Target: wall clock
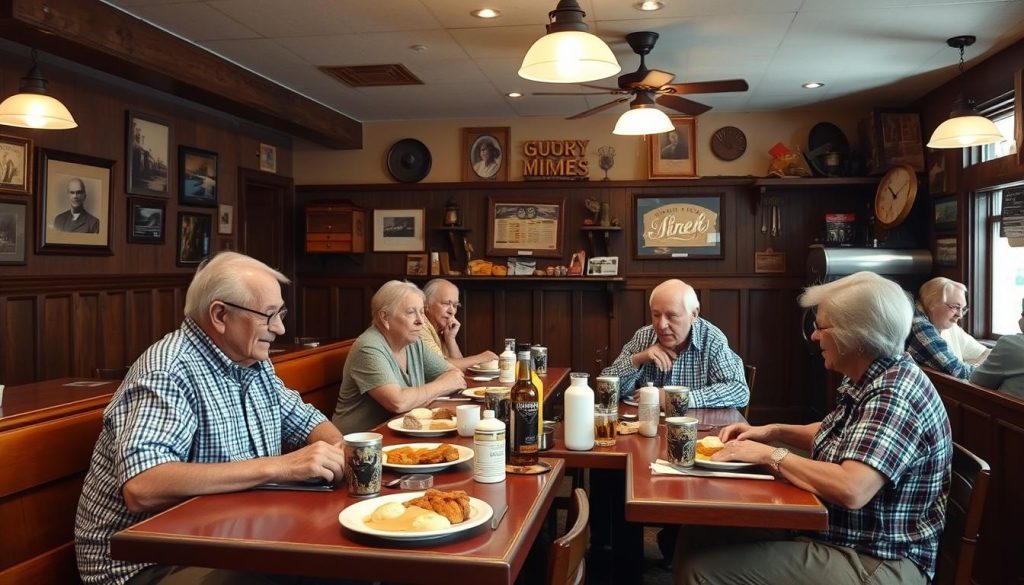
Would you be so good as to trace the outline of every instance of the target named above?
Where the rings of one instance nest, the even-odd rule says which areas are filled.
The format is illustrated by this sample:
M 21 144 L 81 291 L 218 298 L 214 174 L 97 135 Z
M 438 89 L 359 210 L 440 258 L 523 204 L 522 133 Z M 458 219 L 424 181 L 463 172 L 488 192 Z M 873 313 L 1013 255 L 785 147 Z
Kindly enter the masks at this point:
M 710 147 L 714 155 L 721 160 L 726 161 L 732 161 L 737 159 L 744 154 L 747 146 L 747 141 L 745 135 L 739 128 L 732 126 L 725 126 L 717 130 L 712 134 Z
M 874 211 L 877 223 L 881 228 L 892 229 L 901 224 L 908 216 L 914 203 L 918 187 L 918 179 L 914 167 L 908 164 L 900 164 L 891 168 L 882 178 L 877 189 L 874 205 Z

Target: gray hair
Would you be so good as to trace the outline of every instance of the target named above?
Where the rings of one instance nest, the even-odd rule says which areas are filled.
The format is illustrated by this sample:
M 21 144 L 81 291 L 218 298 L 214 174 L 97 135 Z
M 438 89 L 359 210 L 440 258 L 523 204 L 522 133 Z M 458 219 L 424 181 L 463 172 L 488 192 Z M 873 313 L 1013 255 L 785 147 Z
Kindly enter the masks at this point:
M 947 302 L 952 292 L 956 290 L 960 290 L 964 292 L 966 299 L 967 291 L 967 287 L 963 284 L 945 277 L 935 277 L 922 285 L 919 290 L 919 306 L 925 313 L 931 307 L 940 303 Z
M 662 289 L 681 288 L 678 292 L 682 294 L 682 300 L 684 308 L 688 313 L 700 308 L 699 300 L 693 287 L 678 279 L 671 279 L 663 282 L 656 286 L 652 291 L 649 300 L 649 305 L 657 293 Z
M 801 307 L 820 307 L 826 312 L 831 323 L 830 332 L 841 354 L 852 351 L 862 353 L 874 358 L 898 355 L 902 353 L 911 328 L 913 309 L 908 295 L 895 283 L 872 272 L 859 272 L 835 281 L 805 289 L 799 300 Z
M 415 293 L 425 301 L 425 295 L 416 285 L 407 281 L 391 280 L 380 287 L 371 299 L 371 312 L 374 323 L 380 324 L 388 316 L 395 313 L 401 303 L 408 294 Z
M 254 296 L 247 280 L 247 273 L 254 271 L 262 272 L 271 275 L 281 284 L 289 284 L 290 280 L 280 272 L 253 258 L 233 251 L 224 251 L 208 258 L 200 264 L 186 293 L 184 315 L 200 322 L 213 302 L 218 300 L 230 302 L 241 305 L 248 305 L 254 301 Z
M 445 285 L 448 285 L 458 290 L 454 284 L 445 279 L 438 278 L 430 280 L 423 288 L 422 291 L 425 297 L 425 302 L 432 302 L 434 298 Z

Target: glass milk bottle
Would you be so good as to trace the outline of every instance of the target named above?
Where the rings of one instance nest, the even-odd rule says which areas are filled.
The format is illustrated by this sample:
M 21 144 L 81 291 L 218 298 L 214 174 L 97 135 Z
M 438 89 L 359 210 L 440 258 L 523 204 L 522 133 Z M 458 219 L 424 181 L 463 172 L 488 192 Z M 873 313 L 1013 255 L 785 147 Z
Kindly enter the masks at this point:
M 516 354 L 514 350 L 514 339 L 511 342 L 499 356 L 499 383 L 512 383 L 516 381 Z M 505 340 L 507 343 L 511 340 Z
M 477 424 L 474 430 L 474 442 L 473 477 L 475 481 L 482 483 L 493 483 L 505 481 L 506 428 L 504 423 L 496 418 L 493 410 L 485 410 L 482 418 Z
M 588 384 L 588 374 L 584 373 L 572 372 L 570 376 L 571 383 L 564 395 L 564 439 L 566 447 L 571 450 L 583 451 L 592 449 L 594 445 L 594 393 Z
M 653 382 L 648 382 L 646 386 L 638 390 L 638 407 L 639 433 L 644 436 L 649 437 L 656 437 L 658 432 L 659 412 L 659 403 L 660 399 L 658 389 L 654 387 Z

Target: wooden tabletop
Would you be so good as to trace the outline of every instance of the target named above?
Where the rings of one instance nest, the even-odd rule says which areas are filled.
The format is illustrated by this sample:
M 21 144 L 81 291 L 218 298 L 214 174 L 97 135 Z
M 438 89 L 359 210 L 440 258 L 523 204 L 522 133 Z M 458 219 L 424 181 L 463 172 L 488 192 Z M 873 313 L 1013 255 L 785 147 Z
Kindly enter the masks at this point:
M 104 407 L 120 384 L 120 380 L 108 380 L 67 377 L 33 383 L 7 387 L 4 391 L 3 402 L 0 408 L 0 432 Z
M 538 375 L 544 385 L 544 403 L 545 407 L 558 403 L 560 403 L 562 392 L 570 370 L 568 367 L 549 367 L 546 374 Z M 496 379 L 487 382 L 473 380 L 473 375 L 466 372 L 465 376 L 467 384 L 467 388 L 503 386 L 511 388 L 515 383 L 501 383 Z M 439 403 L 437 405 L 443 406 L 443 404 Z M 452 396 L 458 397 L 458 394 Z

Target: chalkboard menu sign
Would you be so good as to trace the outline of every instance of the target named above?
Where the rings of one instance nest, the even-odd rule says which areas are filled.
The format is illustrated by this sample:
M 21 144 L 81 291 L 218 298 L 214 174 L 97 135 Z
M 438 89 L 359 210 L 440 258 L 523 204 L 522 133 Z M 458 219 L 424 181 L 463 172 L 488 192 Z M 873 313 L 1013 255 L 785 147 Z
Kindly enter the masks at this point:
M 1000 236 L 1007 238 L 1019 238 L 1024 237 L 1024 186 L 1003 190 L 1002 211 L 1002 218 L 1000 230 Z

